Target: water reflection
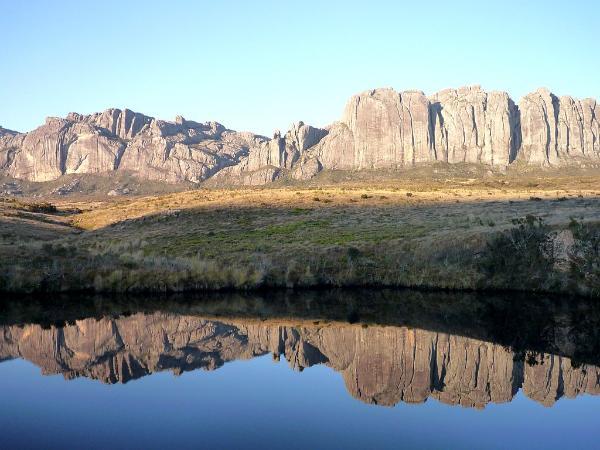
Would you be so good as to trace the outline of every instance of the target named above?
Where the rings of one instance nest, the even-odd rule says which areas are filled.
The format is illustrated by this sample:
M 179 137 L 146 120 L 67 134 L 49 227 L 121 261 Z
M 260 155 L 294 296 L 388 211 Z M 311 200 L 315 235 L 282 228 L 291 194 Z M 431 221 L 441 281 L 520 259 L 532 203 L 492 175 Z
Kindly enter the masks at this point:
M 432 294 L 408 291 L 328 291 L 299 294 L 279 293 L 267 295 L 222 295 L 199 298 L 141 299 L 62 298 L 46 299 L 22 299 L 2 302 L 0 313 L 0 360 L 23 358 L 39 366 L 44 374 L 63 374 L 66 379 L 86 377 L 110 384 L 123 383 L 157 372 L 169 370 L 176 374 L 197 369 L 215 370 L 230 361 L 271 354 L 274 360 L 284 359 L 297 371 L 321 363 L 340 373 L 350 394 L 363 402 L 390 406 L 400 402 L 421 403 L 431 397 L 448 404 L 480 408 L 491 402 L 509 402 L 520 389 L 528 397 L 548 407 L 562 397 L 600 393 L 600 308 L 592 301 L 533 297 Z

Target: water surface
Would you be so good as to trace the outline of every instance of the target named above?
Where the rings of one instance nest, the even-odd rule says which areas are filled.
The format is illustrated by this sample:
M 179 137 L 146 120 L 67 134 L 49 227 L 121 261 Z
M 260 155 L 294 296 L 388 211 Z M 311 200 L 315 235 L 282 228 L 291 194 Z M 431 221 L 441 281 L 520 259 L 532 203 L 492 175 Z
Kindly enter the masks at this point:
M 225 294 L 199 297 L 145 298 L 41 298 L 0 301 L 0 447 L 6 448 L 334 448 L 599 448 L 600 376 L 600 307 L 593 301 L 525 296 L 500 296 L 363 290 L 241 295 Z

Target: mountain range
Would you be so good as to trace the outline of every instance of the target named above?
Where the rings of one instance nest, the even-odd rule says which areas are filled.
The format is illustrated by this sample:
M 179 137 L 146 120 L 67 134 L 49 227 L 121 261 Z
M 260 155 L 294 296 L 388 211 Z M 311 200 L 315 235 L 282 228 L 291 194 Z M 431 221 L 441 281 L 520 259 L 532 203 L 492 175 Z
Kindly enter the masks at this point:
M 110 174 L 116 172 L 130 173 L 141 179 L 172 183 L 183 182 L 199 183 L 209 179 L 235 184 L 258 185 L 272 182 L 279 178 L 310 179 L 322 170 L 398 169 L 439 161 L 449 163 L 479 163 L 501 171 L 512 165 L 551 166 L 575 165 L 588 167 L 600 164 L 600 105 L 593 99 L 578 100 L 567 96 L 557 97 L 544 87 L 524 96 L 517 105 L 506 92 L 487 92 L 478 86 L 447 89 L 428 97 L 421 91 L 398 92 L 389 88 L 370 90 L 354 96 L 348 101 L 340 120 L 322 129 L 298 121 L 283 135 L 277 130 L 271 139 L 248 132 L 233 131 L 216 122 L 198 123 L 179 116 L 172 122 L 157 119 L 126 109 L 112 109 L 89 115 L 70 113 L 64 118 L 48 117 L 44 125 L 26 134 L 0 128 L 0 174 L 18 179 L 39 182 L 54 180 L 66 174 Z
M 548 407 L 564 396 L 571 398 L 584 394 L 600 395 L 600 368 L 591 364 L 579 364 L 567 357 L 546 353 L 530 353 L 527 358 L 502 345 L 461 336 L 414 328 L 372 325 L 367 327 L 337 323 L 318 325 L 309 322 L 294 327 L 286 323 L 240 320 L 212 320 L 200 317 L 168 314 L 157 312 L 150 314 L 139 313 L 124 317 L 86 318 L 61 327 L 46 328 L 35 324 L 20 326 L 0 326 L 0 361 L 15 358 L 24 358 L 39 366 L 44 374 L 61 374 L 67 379 L 85 377 L 109 384 L 122 383 L 167 370 L 177 374 L 198 369 L 214 370 L 233 360 L 253 358 L 271 353 L 276 361 L 283 356 L 295 370 L 301 370 L 321 363 L 340 373 L 347 389 L 352 396 L 366 403 L 389 406 L 402 402 L 421 403 L 431 397 L 449 405 L 482 408 L 488 404 L 510 402 L 520 389 L 530 398 Z

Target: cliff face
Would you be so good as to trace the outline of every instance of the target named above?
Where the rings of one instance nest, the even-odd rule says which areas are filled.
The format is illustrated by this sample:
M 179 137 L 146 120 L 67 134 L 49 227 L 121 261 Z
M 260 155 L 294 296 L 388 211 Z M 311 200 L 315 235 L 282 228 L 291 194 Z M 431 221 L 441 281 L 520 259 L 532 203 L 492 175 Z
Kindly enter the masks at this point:
M 477 86 L 445 90 L 428 97 L 421 91 L 396 92 L 392 89 L 376 89 L 353 96 L 345 107 L 341 120 L 322 130 L 298 121 L 283 137 L 278 131 L 271 140 L 249 133 L 236 133 L 215 122 L 201 124 L 178 117 L 175 122 L 165 122 L 127 110 L 111 109 L 87 116 L 71 113 L 65 119 L 49 118 L 44 125 L 29 133 L 21 134 L 0 128 L 0 170 L 13 177 L 36 181 L 52 180 L 68 173 L 107 173 L 117 170 L 130 171 L 142 178 L 170 182 L 187 181 L 197 183 L 217 175 L 216 180 L 245 184 L 265 184 L 284 175 L 307 180 L 323 169 L 337 170 L 404 168 L 435 161 L 479 163 L 502 169 L 516 160 L 539 166 L 600 163 L 600 105 L 593 99 L 558 98 L 545 88 L 526 95 L 517 106 L 506 92 L 487 92 Z
M 209 177 L 224 167 L 238 164 L 241 157 L 247 154 L 249 148 L 260 144 L 267 139 L 248 133 L 240 133 L 229 130 L 215 122 L 201 124 L 178 117 L 175 122 L 166 122 L 126 110 L 110 109 L 103 112 L 84 116 L 72 112 L 65 119 L 49 117 L 44 125 L 26 134 L 0 132 L 0 170 L 13 177 L 33 181 L 47 181 L 55 179 L 65 174 L 108 173 L 118 170 L 132 172 L 140 178 L 170 182 L 187 181 L 197 183 Z
M 243 157 L 237 165 L 233 165 L 217 173 L 217 178 L 223 178 L 229 181 L 236 181 L 242 184 L 251 185 L 259 185 L 274 181 L 281 173 L 282 169 L 297 169 L 292 172 L 292 177 L 301 179 L 310 178 L 321 169 L 320 165 L 311 170 L 311 165 L 305 161 L 297 164 L 301 156 L 305 154 L 306 150 L 316 144 L 327 134 L 325 130 L 306 125 L 302 121 L 292 125 L 291 129 L 282 137 L 279 131 L 275 132 L 272 140 L 262 142 L 250 149 L 247 156 Z
M 341 373 L 349 393 L 360 401 L 383 405 L 391 405 L 401 402 L 421 403 L 430 396 L 448 404 L 482 408 L 489 402 L 509 402 L 520 388 L 529 397 L 545 405 L 550 405 L 563 396 L 573 397 L 582 393 L 600 394 L 600 368 L 590 365 L 573 365 L 569 358 L 545 353 L 532 354 L 524 359 L 502 345 L 443 333 L 392 326 L 361 326 L 342 324 L 289 326 L 285 323 L 233 320 L 216 321 L 196 317 L 162 313 L 146 314 L 139 313 L 128 317 L 79 320 L 62 328 L 53 327 L 45 329 L 37 325 L 0 327 L 0 360 L 19 357 L 29 360 L 41 367 L 44 374 L 62 373 L 67 379 L 83 376 L 109 383 L 126 382 L 158 371 L 171 370 L 175 373 L 201 368 L 211 370 L 233 360 L 250 358 L 271 353 L 278 360 L 282 353 L 292 367 L 299 370 L 317 364 L 325 364 Z
M 600 106 L 592 99 L 577 100 L 570 97 L 562 97 L 558 98 L 546 89 L 540 89 L 523 98 L 520 105 L 521 113 L 522 148 L 523 158 L 530 163 L 539 164 L 555 164 L 566 163 L 575 158 L 585 158 L 598 159 L 600 155 Z
M 416 164 L 436 161 L 481 163 L 497 166 L 507 166 L 516 152 L 518 114 L 517 109 L 506 93 L 494 92 L 488 94 L 476 86 L 455 90 L 451 89 L 440 92 L 429 99 L 422 92 L 410 91 L 399 93 L 391 89 L 379 89 L 363 93 L 352 98 L 346 107 L 341 124 L 324 141 L 314 152 L 325 168 L 338 169 L 368 169 L 409 167 Z

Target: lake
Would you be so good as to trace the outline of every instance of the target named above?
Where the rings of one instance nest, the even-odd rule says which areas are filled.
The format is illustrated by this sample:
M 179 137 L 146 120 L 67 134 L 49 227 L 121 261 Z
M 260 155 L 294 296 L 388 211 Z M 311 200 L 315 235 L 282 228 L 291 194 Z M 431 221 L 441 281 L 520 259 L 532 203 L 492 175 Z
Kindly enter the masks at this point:
M 592 300 L 512 294 L 432 293 L 404 290 L 331 290 L 299 292 L 230 293 L 163 297 L 39 297 L 0 300 L 0 448 L 359 448 L 414 448 L 437 449 L 600 448 L 600 304 Z

